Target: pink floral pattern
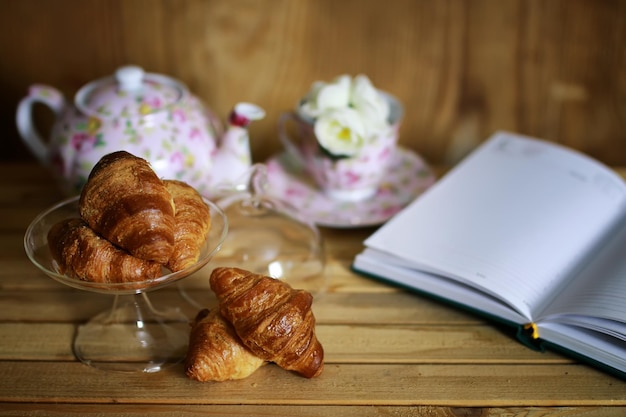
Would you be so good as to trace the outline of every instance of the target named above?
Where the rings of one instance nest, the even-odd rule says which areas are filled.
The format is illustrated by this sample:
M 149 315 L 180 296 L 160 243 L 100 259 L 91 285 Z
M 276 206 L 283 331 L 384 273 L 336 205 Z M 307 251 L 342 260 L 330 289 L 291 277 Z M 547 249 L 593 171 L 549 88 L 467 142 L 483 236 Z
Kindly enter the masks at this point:
M 320 226 L 339 228 L 361 227 L 378 225 L 385 222 L 435 182 L 435 176 L 420 156 L 409 150 L 397 148 L 391 156 L 391 161 L 385 179 L 378 189 L 376 195 L 364 201 L 354 202 L 333 200 L 320 190 L 309 175 L 286 153 L 274 157 L 267 161 L 268 183 L 268 192 L 271 196 L 289 203 L 298 209 L 303 216 L 312 220 Z
M 30 132 L 23 135 L 26 143 L 43 163 L 52 165 L 54 174 L 65 193 L 70 195 L 79 193 L 94 165 L 106 154 L 123 149 L 150 162 L 159 177 L 180 179 L 195 187 L 198 191 L 210 197 L 215 187 L 222 182 L 240 177 L 250 166 L 250 154 L 247 129 L 237 126 L 225 130 L 217 116 L 212 112 L 196 97 L 190 94 L 178 83 L 167 77 L 154 74 L 143 74 L 143 88 L 137 91 L 119 89 L 117 84 L 108 77 L 86 85 L 77 93 L 75 105 L 70 105 L 59 90 L 43 85 L 32 86 L 20 105 L 27 117 L 21 117 L 20 132 Z M 32 129 L 32 107 L 36 102 L 49 106 L 59 116 L 52 128 L 49 140 L 42 140 Z M 218 143 L 222 145 L 218 151 Z

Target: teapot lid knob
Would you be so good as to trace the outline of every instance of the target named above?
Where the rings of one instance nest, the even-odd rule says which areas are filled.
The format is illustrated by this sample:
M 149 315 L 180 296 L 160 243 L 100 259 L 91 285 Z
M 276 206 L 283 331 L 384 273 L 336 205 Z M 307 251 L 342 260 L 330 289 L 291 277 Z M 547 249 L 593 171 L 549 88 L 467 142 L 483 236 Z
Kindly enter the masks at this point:
M 115 76 L 121 90 L 124 91 L 134 91 L 139 90 L 142 86 L 144 75 L 144 71 L 141 67 L 135 66 L 125 66 L 116 70 Z

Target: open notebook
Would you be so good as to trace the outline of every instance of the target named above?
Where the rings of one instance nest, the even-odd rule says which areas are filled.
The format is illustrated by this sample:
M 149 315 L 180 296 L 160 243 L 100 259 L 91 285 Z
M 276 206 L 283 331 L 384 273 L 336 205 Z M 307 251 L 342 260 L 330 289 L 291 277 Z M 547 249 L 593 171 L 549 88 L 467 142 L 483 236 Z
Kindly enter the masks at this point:
M 506 323 L 518 326 L 520 338 L 530 346 L 551 347 L 584 359 L 621 377 L 626 378 L 626 183 L 613 171 L 585 155 L 549 142 L 504 132 L 497 132 L 428 190 L 366 239 L 364 251 L 356 256 L 353 265 L 355 271 L 394 283 L 459 305 Z

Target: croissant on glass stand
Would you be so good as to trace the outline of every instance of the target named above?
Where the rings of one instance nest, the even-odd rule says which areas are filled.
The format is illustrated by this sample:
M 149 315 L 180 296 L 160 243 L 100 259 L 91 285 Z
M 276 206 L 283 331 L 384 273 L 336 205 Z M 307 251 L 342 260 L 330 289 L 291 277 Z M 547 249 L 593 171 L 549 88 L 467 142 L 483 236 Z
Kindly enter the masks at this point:
M 174 246 L 173 251 L 166 265 L 170 270 L 176 272 L 192 265 L 196 263 L 200 255 L 201 250 L 211 225 L 211 214 L 208 206 L 206 205 L 201 196 L 193 187 L 183 182 L 175 180 L 164 180 L 164 185 L 173 198 L 175 209 Z
M 106 155 L 99 160 L 92 170 L 80 196 L 79 205 L 81 216 L 95 232 L 101 235 L 112 243 L 126 250 L 136 257 L 164 264 L 168 262 L 174 248 L 175 208 L 172 196 L 146 160 L 135 156 L 125 151 L 119 151 Z
M 104 155 L 93 168 L 81 193 L 78 206 L 80 218 L 54 226 L 48 235 L 48 243 L 53 257 L 62 272 L 84 280 L 103 283 L 141 281 L 157 278 L 163 274 L 162 265 L 174 273 L 191 266 L 197 262 L 211 226 L 211 213 L 209 207 L 195 189 L 184 182 L 173 180 L 160 180 L 147 161 L 122 150 Z
M 316 377 L 323 371 L 323 348 L 315 333 L 315 319 L 311 309 L 312 295 L 306 291 L 294 289 L 285 282 L 237 268 L 220 267 L 213 270 L 210 279 L 210 284 L 219 301 L 221 315 L 231 323 L 240 339 L 254 354 L 265 360 L 273 362 L 285 369 L 294 371 L 308 378 Z
M 185 361 L 185 373 L 189 378 L 203 382 L 210 381 L 222 381 L 246 378 L 266 362 L 252 353 L 249 349 L 244 346 L 234 330 L 231 324 L 224 320 L 217 309 L 211 310 L 203 309 L 198 314 L 192 324 L 187 355 Z
M 69 275 L 84 280 L 103 283 L 113 283 L 141 281 L 158 277 L 161 273 L 161 266 L 157 263 L 140 259 L 130 255 L 99 236 L 81 219 L 76 218 L 63 221 L 54 225 L 48 233 L 48 240 L 53 258 L 57 261 L 60 273 Z

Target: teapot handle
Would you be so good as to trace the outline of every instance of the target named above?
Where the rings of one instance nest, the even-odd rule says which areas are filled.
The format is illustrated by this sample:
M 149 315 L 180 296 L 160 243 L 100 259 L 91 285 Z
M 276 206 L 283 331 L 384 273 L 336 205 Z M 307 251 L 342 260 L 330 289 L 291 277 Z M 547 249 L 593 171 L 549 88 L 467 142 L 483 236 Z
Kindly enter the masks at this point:
M 32 111 L 34 103 L 42 103 L 51 109 L 54 113 L 56 118 L 60 116 L 65 108 L 65 99 L 62 93 L 56 89 L 52 87 L 44 85 L 34 85 L 29 88 L 29 94 L 21 100 L 18 106 L 16 117 L 17 128 L 23 140 L 37 159 L 44 164 L 49 164 L 49 147 L 42 139 L 33 122 Z

